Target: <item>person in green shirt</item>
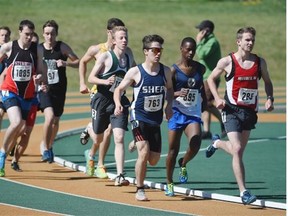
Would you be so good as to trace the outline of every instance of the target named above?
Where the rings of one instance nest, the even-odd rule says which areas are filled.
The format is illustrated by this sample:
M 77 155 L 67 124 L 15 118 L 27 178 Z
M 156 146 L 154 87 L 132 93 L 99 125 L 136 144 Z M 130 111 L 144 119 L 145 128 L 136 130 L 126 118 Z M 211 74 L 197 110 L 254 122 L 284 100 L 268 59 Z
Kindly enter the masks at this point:
M 201 63 L 206 67 L 206 71 L 203 77 L 204 81 L 204 86 L 207 99 L 207 109 L 203 111 L 202 115 L 203 125 L 202 139 L 212 139 L 212 134 L 210 130 L 211 118 L 211 113 L 219 120 L 221 128 L 221 133 L 222 131 L 221 137 L 225 137 L 226 135 L 225 129 L 221 118 L 221 114 L 219 110 L 215 107 L 214 102 L 214 98 L 210 90 L 208 85 L 207 80 L 212 71 L 216 66 L 221 57 L 221 50 L 220 45 L 218 41 L 213 32 L 214 30 L 214 23 L 209 20 L 205 20 L 195 27 L 200 30 L 196 37 L 197 46 L 196 51 L 200 64 Z M 218 79 L 217 83 L 217 87 L 219 87 L 220 79 Z

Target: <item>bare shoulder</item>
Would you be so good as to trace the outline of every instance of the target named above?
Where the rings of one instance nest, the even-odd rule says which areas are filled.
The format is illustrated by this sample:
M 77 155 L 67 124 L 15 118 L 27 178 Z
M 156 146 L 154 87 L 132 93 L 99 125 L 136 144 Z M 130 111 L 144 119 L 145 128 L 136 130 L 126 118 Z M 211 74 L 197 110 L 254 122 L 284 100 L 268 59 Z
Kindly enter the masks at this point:
M 264 58 L 260 57 L 259 56 L 260 62 L 261 69 L 262 68 L 266 68 L 267 67 L 266 60 Z
M 138 83 L 140 80 L 140 71 L 138 67 L 139 66 L 133 66 L 135 67 L 131 67 L 128 71 L 125 76 L 125 78 L 127 78 L 131 84 L 134 83 Z
M 61 45 L 61 50 L 65 50 L 70 49 L 70 46 L 66 43 L 62 41 L 61 42 L 60 47 Z
M 101 48 L 100 49 L 100 44 L 96 44 L 98 45 L 93 45 L 89 46 L 89 47 L 84 55 L 85 56 L 87 57 L 87 55 L 90 59 L 94 57 L 96 60 L 96 58 L 99 53 Z
M 217 66 L 217 67 L 224 68 L 228 67 L 232 62 L 232 60 L 230 56 L 226 56 L 222 58 L 218 61 Z
M 110 51 L 106 51 L 104 52 L 99 53 L 101 52 L 99 52 L 97 56 L 97 60 L 96 63 L 99 61 L 103 61 L 101 62 L 108 60 L 106 59 L 111 59 L 112 62 L 112 58 L 109 57 L 111 56 L 109 52 Z
M 133 66 L 135 67 L 131 67 L 127 72 L 127 74 L 132 75 L 133 76 L 139 72 L 139 70 L 138 66 Z
M 91 54 L 95 55 L 99 52 L 100 48 L 100 44 L 95 44 L 97 45 L 92 45 L 88 48 L 87 52 L 91 53 Z
M 1 49 L 3 53 L 7 53 L 7 52 L 11 51 L 12 47 L 12 41 L 5 43 L 1 46 Z

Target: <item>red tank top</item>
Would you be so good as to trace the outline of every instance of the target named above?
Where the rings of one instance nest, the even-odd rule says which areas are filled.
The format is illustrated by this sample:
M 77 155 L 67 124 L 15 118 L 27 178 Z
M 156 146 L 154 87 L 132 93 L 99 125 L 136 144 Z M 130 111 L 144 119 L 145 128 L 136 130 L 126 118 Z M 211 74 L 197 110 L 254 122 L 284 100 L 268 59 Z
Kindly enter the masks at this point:
M 242 68 L 236 59 L 234 54 L 230 54 L 232 61 L 232 70 L 230 74 L 226 77 L 226 95 L 225 97 L 228 102 L 234 105 L 250 108 L 256 111 L 258 110 L 258 81 L 261 77 L 260 68 L 260 58 L 256 55 L 256 60 L 251 68 L 247 69 Z
M 25 50 L 20 47 L 17 40 L 12 42 L 12 51 L 10 56 L 7 60 L 8 63 L 7 74 L 3 83 L 0 90 L 12 92 L 26 99 L 30 99 L 34 97 L 35 87 L 33 77 L 36 73 L 37 46 L 37 43 L 31 43 L 30 49 Z

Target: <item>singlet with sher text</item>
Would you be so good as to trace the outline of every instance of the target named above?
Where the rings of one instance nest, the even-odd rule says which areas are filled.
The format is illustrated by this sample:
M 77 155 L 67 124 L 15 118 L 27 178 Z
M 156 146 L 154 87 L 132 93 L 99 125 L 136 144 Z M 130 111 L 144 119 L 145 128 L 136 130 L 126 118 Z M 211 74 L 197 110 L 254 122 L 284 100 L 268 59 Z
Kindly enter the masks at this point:
M 139 83 L 133 87 L 133 101 L 131 107 L 130 117 L 130 121 L 137 120 L 145 122 L 149 124 L 156 125 L 160 125 L 163 119 L 163 108 L 165 99 L 166 87 L 165 89 L 166 80 L 164 72 L 164 68 L 162 64 L 160 64 L 160 69 L 158 75 L 151 75 L 147 73 L 140 63 L 138 66 L 141 76 Z

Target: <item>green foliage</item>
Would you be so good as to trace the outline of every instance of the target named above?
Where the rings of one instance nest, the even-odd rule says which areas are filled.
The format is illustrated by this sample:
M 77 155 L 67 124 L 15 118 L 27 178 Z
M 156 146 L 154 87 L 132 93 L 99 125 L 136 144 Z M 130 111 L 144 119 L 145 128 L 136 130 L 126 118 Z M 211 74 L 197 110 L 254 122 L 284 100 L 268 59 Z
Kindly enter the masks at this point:
M 253 26 L 257 29 L 256 42 L 254 52 L 266 59 L 272 80 L 279 85 L 285 85 L 286 77 L 286 0 L 245 0 L 232 1 L 224 0 L 220 1 L 194 0 L 171 0 L 167 1 L 161 0 L 104 0 L 100 1 L 92 0 L 24 0 L 0 0 L 1 16 L 0 25 L 8 25 L 12 31 L 12 39 L 18 38 L 18 24 L 23 19 L 30 19 L 35 23 L 37 32 L 41 39 L 42 26 L 48 19 L 55 19 L 60 26 L 58 39 L 64 41 L 70 45 L 80 58 L 81 58 L 89 46 L 106 40 L 106 24 L 108 19 L 112 17 L 122 18 L 129 30 L 129 45 L 132 49 L 138 63 L 143 62 L 142 46 L 141 41 L 144 35 L 157 33 L 164 37 L 165 41 L 162 62 L 169 66 L 180 58 L 179 47 L 182 38 L 188 36 L 196 37 L 197 31 L 194 26 L 205 19 L 211 19 L 216 24 L 215 33 L 221 44 L 223 56 L 238 49 L 235 42 L 236 31 L 243 26 Z M 68 90 L 78 91 L 79 87 L 78 70 L 68 68 L 69 85 Z M 89 66 L 89 70 L 93 67 L 93 62 Z

